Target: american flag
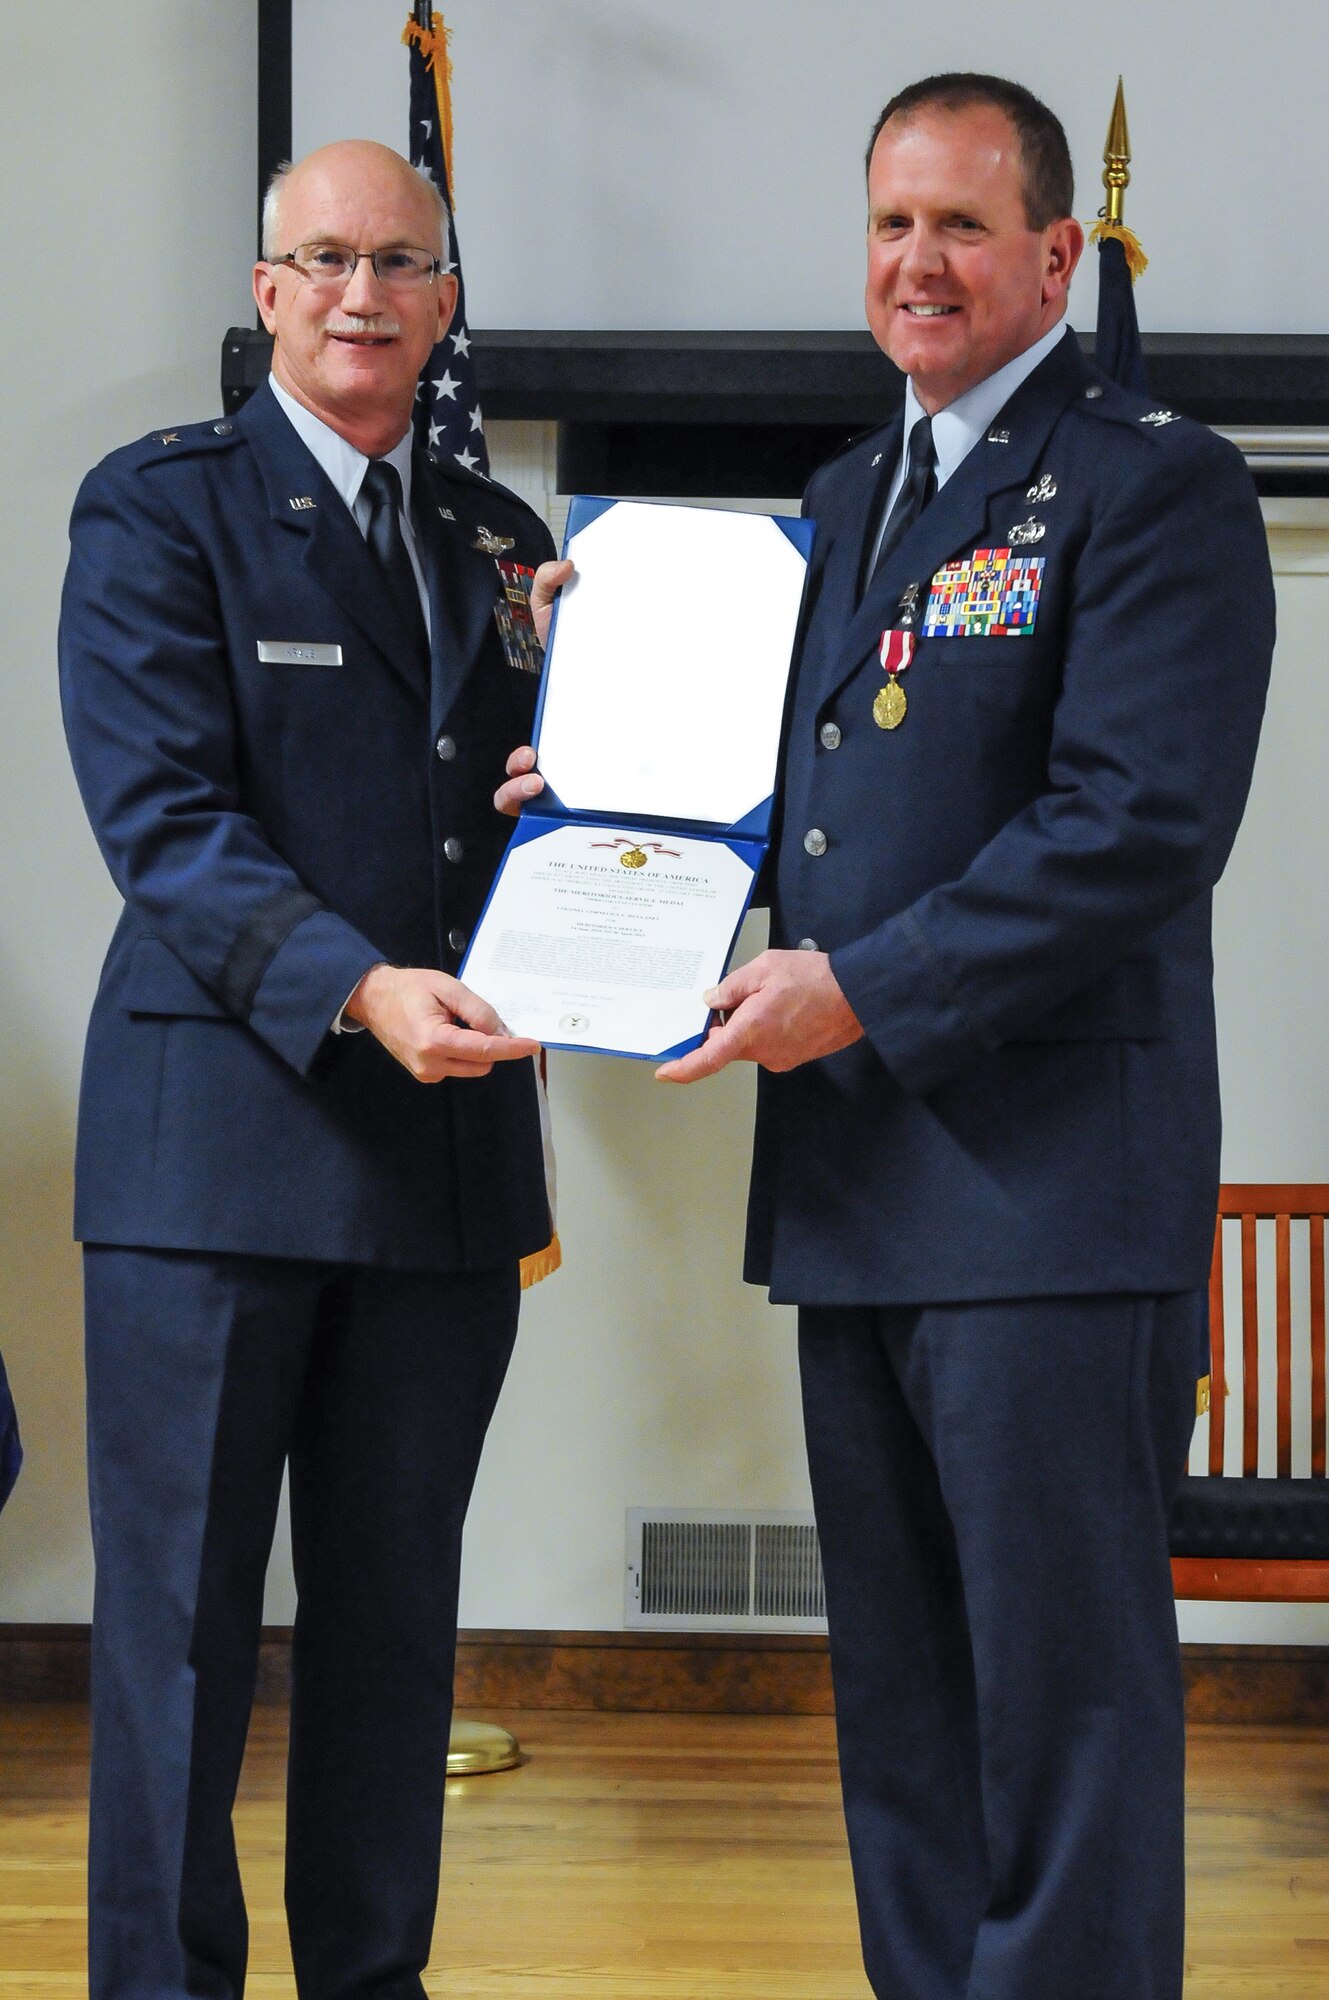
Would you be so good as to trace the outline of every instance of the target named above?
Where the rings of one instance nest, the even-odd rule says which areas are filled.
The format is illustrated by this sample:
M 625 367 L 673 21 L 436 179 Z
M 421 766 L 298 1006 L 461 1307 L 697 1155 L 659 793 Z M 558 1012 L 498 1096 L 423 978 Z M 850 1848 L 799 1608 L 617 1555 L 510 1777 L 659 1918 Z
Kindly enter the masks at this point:
M 487 473 L 489 466 L 466 316 L 466 302 L 454 219 L 447 268 L 458 281 L 457 306 L 447 333 L 435 348 L 421 376 L 416 398 L 415 431 L 420 446 L 454 457 L 464 467 Z M 409 159 L 433 178 L 453 218 L 453 207 L 449 176 L 450 121 L 448 36 L 440 15 L 418 6 L 403 36 L 408 45 L 410 70 Z

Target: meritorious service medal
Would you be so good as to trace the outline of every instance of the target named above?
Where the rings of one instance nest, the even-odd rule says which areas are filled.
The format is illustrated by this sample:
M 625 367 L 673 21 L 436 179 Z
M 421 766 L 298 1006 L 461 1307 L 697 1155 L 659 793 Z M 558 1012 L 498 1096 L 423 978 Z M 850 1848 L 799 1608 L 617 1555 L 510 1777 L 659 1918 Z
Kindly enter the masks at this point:
M 888 680 L 873 701 L 873 717 L 878 727 L 887 731 L 895 730 L 903 721 L 907 712 L 907 697 L 898 677 L 906 670 L 913 656 L 915 645 L 915 632 L 905 629 L 890 629 L 883 633 L 880 646 L 880 660 Z

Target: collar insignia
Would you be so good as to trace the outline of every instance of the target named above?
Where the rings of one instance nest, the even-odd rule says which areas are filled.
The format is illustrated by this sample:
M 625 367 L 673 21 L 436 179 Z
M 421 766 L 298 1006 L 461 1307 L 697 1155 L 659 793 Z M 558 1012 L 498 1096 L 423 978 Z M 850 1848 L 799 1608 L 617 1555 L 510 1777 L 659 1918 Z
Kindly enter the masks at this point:
M 290 496 L 287 501 L 291 509 L 295 511 L 308 511 L 316 508 L 317 502 L 310 496 Z

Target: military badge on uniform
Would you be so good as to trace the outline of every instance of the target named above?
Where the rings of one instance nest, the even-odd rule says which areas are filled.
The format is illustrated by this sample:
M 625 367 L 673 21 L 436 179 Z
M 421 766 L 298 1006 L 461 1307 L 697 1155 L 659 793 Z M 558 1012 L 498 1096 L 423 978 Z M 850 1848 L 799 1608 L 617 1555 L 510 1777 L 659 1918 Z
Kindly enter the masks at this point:
M 538 675 L 542 671 L 543 653 L 534 625 L 530 597 L 535 570 L 520 563 L 495 559 L 503 589 L 495 603 L 495 617 L 503 647 L 509 665 L 522 671 Z M 513 545 L 510 541 L 504 541 L 505 548 Z
M 1058 491 L 1056 481 L 1050 474 L 1044 472 L 1037 482 L 1029 487 L 1026 494 L 1027 501 L 1034 504 L 1050 501 Z
M 977 549 L 970 557 L 946 565 L 934 575 L 924 615 L 923 632 L 924 637 L 1029 636 L 1034 630 L 1046 558 L 1017 555 L 1011 547 Z
M 886 684 L 873 700 L 873 718 L 879 728 L 891 732 L 900 726 L 907 712 L 907 696 L 898 678 L 908 667 L 914 655 L 916 639 L 917 606 L 921 585 L 913 581 L 899 599 L 897 626 L 882 633 L 879 650 L 881 665 L 887 677 Z
M 478 529 L 476 538 L 472 545 L 475 549 L 498 558 L 516 545 L 513 538 L 498 535 L 482 524 Z
M 1144 424 L 1158 428 L 1179 421 L 1179 414 L 1171 409 L 1162 408 L 1151 412 L 1141 417 L 1139 421 Z
M 1046 533 L 1046 523 L 1033 516 L 1026 521 L 1012 525 L 1008 532 L 1008 540 L 1014 546 L 1022 546 L 1034 544 L 1043 539 Z

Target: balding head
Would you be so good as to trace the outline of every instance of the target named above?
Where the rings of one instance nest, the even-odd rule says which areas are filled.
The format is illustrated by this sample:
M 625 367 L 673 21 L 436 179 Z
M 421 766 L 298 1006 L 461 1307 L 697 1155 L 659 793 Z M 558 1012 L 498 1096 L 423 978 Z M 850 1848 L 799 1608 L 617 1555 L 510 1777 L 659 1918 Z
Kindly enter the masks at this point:
M 445 257 L 446 215 L 436 188 L 397 153 L 375 142 L 355 140 L 324 146 L 275 176 L 265 204 L 265 257 L 254 269 L 254 292 L 264 324 L 274 337 L 273 374 L 283 387 L 362 452 L 376 457 L 391 449 L 409 429 L 419 372 L 451 319 L 457 296 L 456 277 L 434 268 L 417 277 L 388 264 L 379 278 L 372 253 L 410 248 L 440 260 Z M 328 249 L 354 252 L 354 258 L 319 258 Z M 333 275 L 323 275 L 323 262 L 331 262 Z
M 402 171 L 424 190 L 431 220 L 431 235 L 421 238 L 421 247 L 434 248 L 445 263 L 449 260 L 450 222 L 447 207 L 435 182 L 423 169 L 410 166 L 399 154 L 378 142 L 365 140 L 336 141 L 313 152 L 297 163 L 284 162 L 272 175 L 265 194 L 262 215 L 262 256 L 270 260 L 293 248 L 283 221 L 283 194 L 293 182 L 298 194 L 301 181 L 306 175 L 318 176 L 320 172 L 376 171 L 392 175 Z

